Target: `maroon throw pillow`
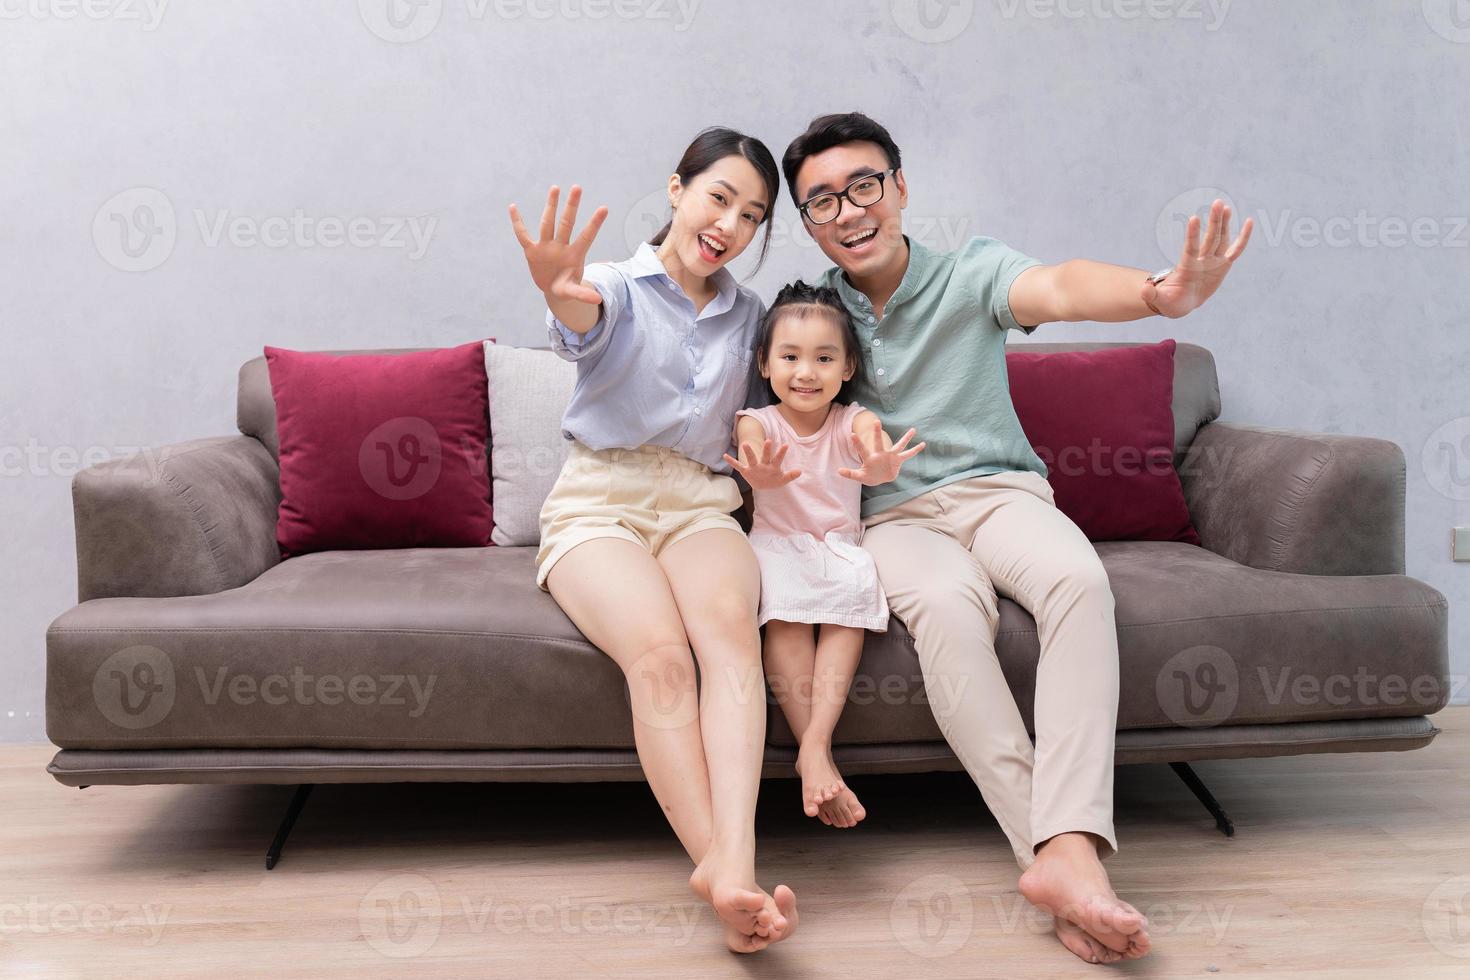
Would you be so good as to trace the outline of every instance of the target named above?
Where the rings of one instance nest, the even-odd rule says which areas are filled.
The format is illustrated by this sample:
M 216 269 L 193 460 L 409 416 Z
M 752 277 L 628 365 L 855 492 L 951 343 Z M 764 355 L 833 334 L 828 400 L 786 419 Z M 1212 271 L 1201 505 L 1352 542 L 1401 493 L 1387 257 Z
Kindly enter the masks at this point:
M 1057 506 L 1094 541 L 1125 540 L 1162 540 L 1201 544 L 1185 504 L 1181 482 L 1173 465 L 1174 425 L 1172 406 L 1175 342 L 1171 339 L 1155 344 L 1087 351 L 1043 353 L 1006 352 L 1012 400 L 1028 440 L 1046 465 Z
M 488 432 L 488 394 L 482 341 L 450 348 L 401 354 L 339 355 L 264 347 L 277 414 L 281 492 L 276 535 L 282 558 L 320 550 L 489 546 L 493 522 L 486 451 Z

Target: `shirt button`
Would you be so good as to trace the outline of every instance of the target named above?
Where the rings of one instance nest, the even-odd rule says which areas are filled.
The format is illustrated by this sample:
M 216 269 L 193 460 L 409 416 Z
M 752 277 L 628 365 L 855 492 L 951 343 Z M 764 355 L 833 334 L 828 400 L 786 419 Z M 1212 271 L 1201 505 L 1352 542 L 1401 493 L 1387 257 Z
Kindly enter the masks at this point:
M 694 415 L 701 415 L 703 410 L 699 407 L 694 407 Z
M 872 346 L 876 348 L 882 346 L 882 340 L 879 338 L 875 338 L 872 342 Z
M 865 317 L 866 322 L 870 323 L 870 324 L 874 321 L 874 317 L 870 314 Z
M 876 372 L 877 376 L 881 377 L 885 375 L 885 369 L 879 368 Z

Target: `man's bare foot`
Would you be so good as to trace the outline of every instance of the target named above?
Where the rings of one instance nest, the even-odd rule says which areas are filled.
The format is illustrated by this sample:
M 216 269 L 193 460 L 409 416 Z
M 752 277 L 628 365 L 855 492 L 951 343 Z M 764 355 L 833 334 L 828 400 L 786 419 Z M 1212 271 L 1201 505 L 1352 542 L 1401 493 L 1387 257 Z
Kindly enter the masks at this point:
M 1063 928 L 1062 921 L 1070 923 L 1098 944 L 1126 959 L 1136 959 L 1146 954 L 1151 946 L 1147 931 L 1147 919 L 1132 906 L 1118 898 L 1112 889 L 1092 838 L 1085 833 L 1065 833 L 1052 838 L 1039 851 L 1033 864 L 1020 876 L 1019 889 L 1027 900 L 1057 917 L 1057 936 L 1068 949 L 1089 962 L 1090 945 L 1079 942 L 1074 930 Z
M 755 886 L 752 873 L 743 874 L 738 871 L 738 862 L 726 859 L 711 849 L 690 876 L 691 890 L 712 906 L 722 923 L 728 947 L 737 952 L 753 952 L 790 937 L 797 923 L 794 893 L 785 885 L 777 886 L 775 897 Z
M 1080 958 L 1089 963 L 1107 964 L 1115 962 L 1123 958 L 1123 954 L 1115 951 L 1094 939 L 1089 934 L 1074 923 L 1059 917 L 1054 917 L 1055 933 L 1064 946 Z
M 819 817 L 824 824 L 845 828 L 854 826 L 866 816 L 866 812 L 856 796 L 845 784 L 833 760 L 829 744 L 820 744 L 809 741 L 799 750 L 796 769 L 802 780 L 803 809 L 806 815 Z

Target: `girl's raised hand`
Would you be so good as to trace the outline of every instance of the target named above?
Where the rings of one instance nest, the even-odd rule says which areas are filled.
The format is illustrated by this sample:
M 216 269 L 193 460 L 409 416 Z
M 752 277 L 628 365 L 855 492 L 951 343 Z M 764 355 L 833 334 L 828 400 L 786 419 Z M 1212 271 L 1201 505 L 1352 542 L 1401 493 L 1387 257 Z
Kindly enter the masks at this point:
M 607 207 L 599 207 L 581 233 L 575 239 L 571 238 L 581 198 L 581 186 L 573 185 L 569 193 L 565 210 L 558 222 L 557 215 L 559 188 L 553 184 L 549 190 L 539 229 L 539 240 L 532 240 L 522 221 L 516 205 L 510 203 L 509 212 L 514 232 L 524 252 L 534 283 L 550 299 L 572 300 L 598 306 L 602 299 L 596 290 L 583 284 L 582 279 L 586 256 L 608 212 Z
M 874 450 L 865 444 L 856 433 L 851 433 L 851 440 L 863 465 L 860 469 L 838 468 L 837 475 L 858 481 L 870 487 L 893 481 L 897 476 L 903 462 L 911 458 L 925 448 L 926 443 L 922 442 L 910 449 L 904 449 L 916 430 L 912 427 L 890 448 L 884 450 L 881 422 L 875 418 L 872 428 Z
M 741 442 L 742 459 L 736 459 L 725 453 L 722 457 L 742 475 L 754 490 L 769 490 L 779 488 L 798 478 L 801 474 L 801 470 L 782 471 L 781 462 L 789 446 L 784 444 L 772 451 L 772 441 L 767 438 L 758 454 L 749 442 Z

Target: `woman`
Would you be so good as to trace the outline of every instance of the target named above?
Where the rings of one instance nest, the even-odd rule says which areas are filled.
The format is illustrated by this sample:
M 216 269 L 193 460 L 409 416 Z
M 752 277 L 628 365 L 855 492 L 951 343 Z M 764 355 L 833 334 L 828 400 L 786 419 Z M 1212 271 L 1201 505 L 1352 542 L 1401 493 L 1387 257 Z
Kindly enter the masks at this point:
M 536 241 L 529 236 L 514 204 L 509 213 L 533 279 L 546 296 L 551 347 L 578 366 L 578 379 L 562 424 L 570 454 L 541 512 L 537 579 L 588 639 L 616 661 L 628 682 L 638 756 L 650 786 L 695 866 L 689 885 L 720 915 L 730 949 L 748 953 L 790 936 L 797 923 L 795 896 L 784 884 L 768 893 L 755 882 L 754 820 L 765 734 L 765 704 L 758 629 L 759 570 L 748 540 L 731 514 L 743 501 L 723 456 L 730 446 L 735 412 L 744 406 L 753 340 L 764 306 L 725 269 L 765 224 L 762 259 L 769 243 L 780 172 L 763 143 L 727 128 L 711 128 L 698 134 L 667 181 L 672 220 L 626 262 L 584 266 L 585 257 L 608 211 L 599 207 L 580 236 L 572 237 L 582 190 L 574 185 L 558 219 L 558 187 L 551 186 Z M 702 691 L 694 684 L 697 658 Z

